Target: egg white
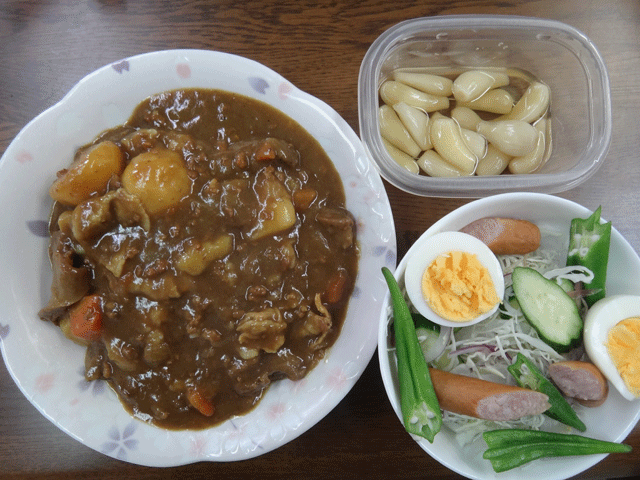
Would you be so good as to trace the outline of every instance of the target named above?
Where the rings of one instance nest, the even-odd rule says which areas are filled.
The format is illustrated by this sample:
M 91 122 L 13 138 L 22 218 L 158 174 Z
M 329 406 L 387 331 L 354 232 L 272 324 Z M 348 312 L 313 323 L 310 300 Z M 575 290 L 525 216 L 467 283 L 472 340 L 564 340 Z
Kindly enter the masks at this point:
M 590 359 L 626 400 L 636 400 L 637 398 L 626 386 L 607 350 L 605 343 L 610 329 L 625 318 L 640 316 L 640 296 L 628 295 L 612 295 L 596 302 L 589 310 L 585 318 L 583 337 L 586 351 Z
M 444 326 L 457 327 L 468 326 L 479 322 L 487 318 L 496 312 L 504 296 L 504 276 L 499 261 L 493 252 L 481 241 L 472 235 L 455 231 L 450 231 L 421 237 L 411 249 L 405 272 L 404 279 L 407 294 L 413 305 L 425 318 Z M 442 318 L 431 309 L 424 298 L 422 291 L 422 274 L 437 257 L 451 251 L 461 251 L 476 255 L 481 264 L 489 271 L 499 301 L 492 310 L 467 322 L 455 322 Z

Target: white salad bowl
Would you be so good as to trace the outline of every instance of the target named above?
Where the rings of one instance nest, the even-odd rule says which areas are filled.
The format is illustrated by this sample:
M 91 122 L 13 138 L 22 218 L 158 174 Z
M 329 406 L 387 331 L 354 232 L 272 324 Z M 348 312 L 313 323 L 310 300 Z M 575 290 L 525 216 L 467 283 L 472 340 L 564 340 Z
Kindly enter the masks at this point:
M 377 344 L 376 325 L 369 320 L 379 316 L 387 285 L 377 276 L 382 266 L 396 265 L 395 231 L 389 202 L 380 178 L 369 162 L 361 142 L 347 123 L 330 106 L 298 89 L 275 72 L 251 60 L 221 52 L 194 50 L 173 50 L 144 54 L 107 65 L 84 78 L 58 103 L 31 121 L 8 147 L 0 162 L 0 201 L 3 213 L 0 223 L 3 234 L 0 265 L 5 280 L 0 291 L 0 345 L 7 368 L 26 398 L 54 424 L 82 443 L 109 456 L 142 465 L 172 466 L 202 461 L 236 461 L 262 455 L 294 439 L 321 420 L 345 397 L 371 360 Z M 355 216 L 360 250 L 359 273 L 340 337 L 319 364 L 302 381 L 275 381 L 255 410 L 208 429 L 196 431 L 167 431 L 132 418 L 125 410 L 113 391 L 102 381 L 87 383 L 84 377 L 84 349 L 67 340 L 58 327 L 38 319 L 37 311 L 46 304 L 50 294 L 51 275 L 47 252 L 48 241 L 47 224 L 51 203 L 47 192 L 58 171 L 69 165 L 77 148 L 92 141 L 100 132 L 126 122 L 137 104 L 154 93 L 180 88 L 212 88 L 234 92 L 266 102 L 294 119 L 316 138 L 333 162 L 343 182 L 349 211 Z
M 422 236 L 428 236 L 447 231 L 457 231 L 472 221 L 485 217 L 495 216 L 525 219 L 537 224 L 541 231 L 542 248 L 558 250 L 560 257 L 568 251 L 570 221 L 574 218 L 586 218 L 593 213 L 586 208 L 571 201 L 550 195 L 535 193 L 508 193 L 484 198 L 469 203 L 455 210 L 432 225 Z M 448 468 L 470 479 L 487 480 L 554 480 L 565 479 L 579 474 L 603 459 L 606 454 L 539 459 L 507 472 L 495 473 L 489 461 L 481 458 L 488 445 L 481 438 L 463 447 L 457 441 L 452 431 L 443 426 L 433 442 L 414 436 L 420 447 L 436 460 Z M 607 401 L 598 408 L 575 407 L 587 428 L 584 436 L 617 442 L 623 441 L 640 419 L 640 400 L 628 401 L 615 389 L 610 387 Z M 637 293 L 640 289 L 640 258 L 629 244 L 613 226 L 612 230 L 606 290 L 608 295 Z M 395 351 L 390 330 L 391 310 L 387 294 L 380 319 L 378 335 L 378 354 L 382 378 L 391 404 L 402 423 Z M 412 247 L 400 262 L 394 273 L 396 279 L 400 282 L 412 253 Z M 547 419 L 544 428 L 548 422 L 557 426 L 557 422 Z M 607 206 L 602 206 L 606 216 Z

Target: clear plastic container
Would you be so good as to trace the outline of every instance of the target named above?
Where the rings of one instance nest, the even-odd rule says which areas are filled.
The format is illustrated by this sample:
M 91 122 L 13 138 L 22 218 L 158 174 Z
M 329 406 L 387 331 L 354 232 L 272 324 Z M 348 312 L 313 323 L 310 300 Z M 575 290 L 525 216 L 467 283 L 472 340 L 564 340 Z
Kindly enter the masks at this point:
M 522 191 L 553 193 L 569 190 L 584 182 L 598 170 L 605 158 L 611 141 L 612 122 L 609 77 L 604 61 L 594 44 L 581 32 L 563 23 L 546 19 L 509 16 L 459 15 L 412 19 L 398 24 L 385 31 L 370 47 L 361 64 L 358 91 L 360 136 L 370 157 L 383 177 L 393 185 L 412 194 L 435 197 L 483 197 L 500 193 Z M 528 72 L 549 86 L 551 91 L 550 113 L 552 137 L 552 148 L 550 158 L 538 173 L 518 175 L 509 174 L 450 178 L 437 178 L 411 173 L 398 165 L 387 152 L 382 142 L 378 125 L 379 87 L 394 69 L 402 67 L 432 67 L 457 69 L 487 67 L 515 68 Z

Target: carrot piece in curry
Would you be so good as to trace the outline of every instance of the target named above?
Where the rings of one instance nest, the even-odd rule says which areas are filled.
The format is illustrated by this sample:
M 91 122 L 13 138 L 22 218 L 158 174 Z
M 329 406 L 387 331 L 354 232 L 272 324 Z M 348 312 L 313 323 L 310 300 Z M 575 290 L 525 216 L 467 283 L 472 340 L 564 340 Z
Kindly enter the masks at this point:
M 215 412 L 215 407 L 213 403 L 207 398 L 204 395 L 201 391 L 195 388 L 190 388 L 187 392 L 187 398 L 190 404 L 196 409 L 204 416 L 212 416 Z
M 301 189 L 294 191 L 292 195 L 295 211 L 306 211 L 316 199 L 318 195 L 317 191 L 312 188 L 301 188 Z
M 84 297 L 75 305 L 69 310 L 70 320 L 70 325 L 71 333 L 79 338 L 90 341 L 99 339 L 102 331 L 102 319 L 103 313 L 101 296 L 93 294 Z
M 255 158 L 259 161 L 270 161 L 276 159 L 276 152 L 273 146 L 267 140 L 261 145 L 259 146 L 256 152 Z
M 329 303 L 336 303 L 340 301 L 343 296 L 344 290 L 346 284 L 347 278 L 346 272 L 343 270 L 338 270 L 332 277 L 329 281 L 327 288 L 324 295 L 324 300 Z

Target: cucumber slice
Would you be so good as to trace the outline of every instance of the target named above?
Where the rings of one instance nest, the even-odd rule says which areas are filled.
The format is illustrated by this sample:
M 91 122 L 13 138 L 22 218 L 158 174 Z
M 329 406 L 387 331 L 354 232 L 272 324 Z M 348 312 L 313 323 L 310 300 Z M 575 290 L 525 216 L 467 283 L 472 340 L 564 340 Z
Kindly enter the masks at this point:
M 505 319 L 510 318 L 506 305 L 507 304 L 514 309 L 519 310 L 520 308 L 519 304 L 515 296 L 516 295 L 511 295 L 503 301 L 499 308 L 499 312 L 500 318 Z
M 579 343 L 582 337 L 583 323 L 579 310 L 575 302 L 555 281 L 547 279 L 534 269 L 523 267 L 516 267 L 513 272 L 512 279 L 514 293 L 526 320 L 535 328 L 542 340 L 560 353 L 568 351 Z
M 414 319 L 415 329 L 421 349 L 427 363 L 431 362 L 440 356 L 445 346 L 442 342 L 440 333 L 441 331 L 441 326 L 430 321 L 420 314 L 416 313 L 412 313 L 413 321 Z
M 563 290 L 568 293 L 574 290 L 575 288 L 574 283 L 570 280 L 566 278 L 559 278 L 561 279 L 556 279 L 556 283 L 558 283 Z

